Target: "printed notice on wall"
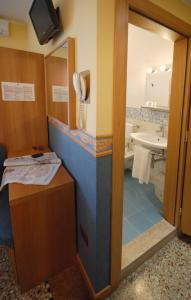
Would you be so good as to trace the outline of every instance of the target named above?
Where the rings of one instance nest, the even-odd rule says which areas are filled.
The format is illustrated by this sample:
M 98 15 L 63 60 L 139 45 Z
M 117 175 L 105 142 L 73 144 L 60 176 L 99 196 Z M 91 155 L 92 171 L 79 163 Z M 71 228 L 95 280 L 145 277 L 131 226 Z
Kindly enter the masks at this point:
M 55 102 L 68 102 L 69 100 L 69 91 L 67 86 L 61 86 L 53 85 L 52 88 L 52 101 Z
M 23 83 L 5 82 L 1 82 L 2 96 L 2 100 L 5 101 L 35 101 L 35 97 L 34 84 Z

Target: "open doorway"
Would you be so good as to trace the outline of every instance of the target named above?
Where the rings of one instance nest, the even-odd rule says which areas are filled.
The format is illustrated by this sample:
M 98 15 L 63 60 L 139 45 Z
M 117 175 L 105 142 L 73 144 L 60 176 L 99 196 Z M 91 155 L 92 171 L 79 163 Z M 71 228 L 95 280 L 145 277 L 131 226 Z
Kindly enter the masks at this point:
M 177 53 L 182 53 L 186 61 L 187 49 L 187 43 L 184 37 L 134 12 L 130 12 L 130 21 L 128 25 L 127 80 L 126 107 L 125 117 L 124 184 L 123 225 L 122 270 L 124 275 L 131 271 L 133 267 L 138 265 L 137 261 L 141 262 L 154 250 L 159 249 L 161 245 L 175 234 L 174 222 L 175 208 L 175 202 L 172 204 L 172 198 L 176 191 L 178 163 L 178 154 L 180 145 L 180 141 L 173 138 L 175 134 L 180 134 L 181 122 L 179 128 L 177 127 L 174 119 L 180 107 L 177 110 L 177 93 L 180 92 L 178 78 L 184 83 L 185 75 L 185 63 L 184 59 L 179 63 Z M 183 100 L 184 96 L 184 88 L 178 96 L 178 98 Z M 181 70 L 181 74 L 182 78 L 178 75 L 178 69 Z M 171 214 L 171 218 L 167 216 Z M 172 161 L 172 154 L 174 157 Z
M 157 34 L 139 27 L 129 24 L 128 31 L 128 54 L 127 83 L 125 141 L 125 162 L 124 185 L 123 233 L 123 245 L 127 244 L 161 221 L 163 217 L 164 190 L 166 163 L 166 155 L 168 143 L 168 128 L 170 109 L 170 97 L 173 59 L 174 42 L 163 38 Z
M 167 37 L 174 42 L 174 54 L 173 59 L 169 122 L 168 135 L 168 143 L 166 165 L 166 173 L 164 193 L 163 212 L 163 217 L 171 224 L 180 229 L 182 192 L 185 160 L 185 153 L 187 132 L 188 109 L 190 102 L 190 84 L 191 80 L 190 73 L 191 62 L 190 58 L 191 50 L 191 26 L 185 22 L 169 13 L 165 10 L 147 0 L 137 1 L 131 1 L 121 0 L 116 2 L 115 15 L 114 63 L 113 122 L 113 142 L 112 165 L 112 199 L 111 222 L 111 287 L 116 286 L 123 275 L 121 268 L 122 256 L 122 237 L 124 182 L 125 131 L 126 103 L 127 68 L 128 28 L 129 23 L 135 25 Z M 135 14 L 134 21 L 131 14 Z M 162 228 L 161 232 L 165 232 Z M 146 258 L 140 261 L 143 262 Z

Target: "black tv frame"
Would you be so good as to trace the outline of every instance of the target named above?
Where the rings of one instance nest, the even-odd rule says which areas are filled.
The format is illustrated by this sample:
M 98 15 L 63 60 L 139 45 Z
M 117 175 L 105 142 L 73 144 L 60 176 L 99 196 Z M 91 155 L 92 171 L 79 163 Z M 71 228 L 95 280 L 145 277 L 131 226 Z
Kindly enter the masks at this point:
M 29 11 L 29 15 L 35 31 L 39 42 L 41 45 L 45 44 L 51 39 L 58 33 L 61 31 L 60 15 L 59 8 L 58 6 L 56 9 L 54 8 L 52 0 L 42 0 L 46 3 L 48 12 L 49 12 L 49 15 L 52 21 L 52 23 L 54 27 L 49 28 L 44 35 L 40 37 L 38 34 L 37 28 L 36 27 L 31 16 L 33 7 L 35 5 L 36 1 L 42 1 L 40 0 L 33 0 L 33 2 Z

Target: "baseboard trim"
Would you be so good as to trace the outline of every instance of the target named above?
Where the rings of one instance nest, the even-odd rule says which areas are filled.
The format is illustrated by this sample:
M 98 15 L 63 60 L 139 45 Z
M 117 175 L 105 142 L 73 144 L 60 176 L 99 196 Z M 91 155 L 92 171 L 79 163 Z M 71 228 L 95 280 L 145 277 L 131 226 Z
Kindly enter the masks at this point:
M 109 295 L 113 292 L 115 288 L 114 288 L 110 285 L 109 285 L 105 288 L 99 292 L 97 294 L 95 291 L 87 273 L 80 258 L 78 254 L 77 255 L 77 263 L 79 267 L 81 274 L 84 280 L 89 293 L 90 299 L 95 300 L 93 299 L 100 300 L 105 299 L 105 297 Z

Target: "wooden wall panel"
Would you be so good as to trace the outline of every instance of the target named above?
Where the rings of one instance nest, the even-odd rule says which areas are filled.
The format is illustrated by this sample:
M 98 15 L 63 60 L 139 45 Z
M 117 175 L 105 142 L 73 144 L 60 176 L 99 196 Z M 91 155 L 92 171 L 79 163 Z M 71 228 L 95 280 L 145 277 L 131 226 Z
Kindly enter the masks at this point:
M 67 59 L 53 56 L 48 56 L 45 61 L 46 67 L 46 78 L 47 100 L 47 111 L 48 115 L 52 116 L 66 124 L 68 124 L 68 102 L 53 102 L 52 99 L 52 85 L 68 86 L 67 79 L 68 75 L 67 66 Z
M 5 81 L 10 82 L 35 83 L 35 88 L 36 102 L 8 102 L 2 100 L 2 93 L 0 88 L 0 143 L 4 144 L 9 151 L 15 151 L 30 148 L 33 146 L 47 146 L 48 141 L 47 138 L 47 126 L 45 106 L 45 93 L 44 70 L 44 60 L 43 55 L 17 50 L 5 48 L 0 48 L 0 82 Z

